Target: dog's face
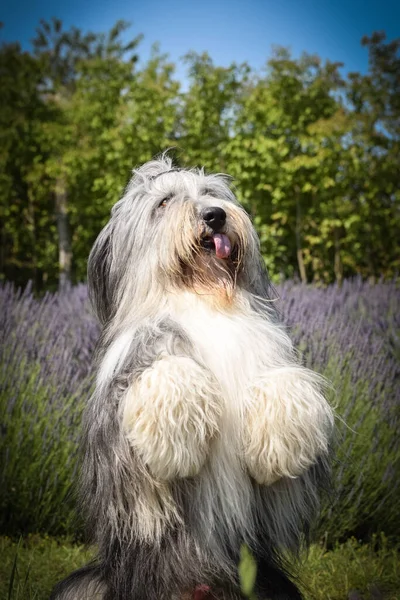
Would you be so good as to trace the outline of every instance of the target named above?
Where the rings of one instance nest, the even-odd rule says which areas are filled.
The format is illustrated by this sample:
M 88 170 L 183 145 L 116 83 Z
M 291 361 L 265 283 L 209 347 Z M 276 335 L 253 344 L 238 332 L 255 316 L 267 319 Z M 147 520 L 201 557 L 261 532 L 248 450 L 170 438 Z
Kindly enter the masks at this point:
M 233 194 L 222 177 L 202 175 L 203 173 L 174 170 L 162 173 L 150 182 L 150 188 L 142 200 L 152 206 L 149 216 L 148 232 L 154 239 L 154 249 L 158 254 L 157 261 L 159 276 L 165 277 L 169 285 L 173 282 L 176 286 L 191 287 L 198 291 L 214 293 L 224 290 L 228 295 L 232 292 L 244 267 L 246 258 L 256 250 L 257 243 L 251 223 L 247 215 L 237 202 Z
M 192 289 L 196 292 L 230 300 L 237 286 L 248 287 L 250 281 L 256 277 L 260 260 L 258 238 L 247 214 L 237 201 L 225 178 L 220 175 L 205 175 L 202 171 L 173 169 L 168 158 L 148 163 L 135 172 L 124 196 L 113 208 L 111 218 L 96 242 L 89 260 L 89 286 L 96 306 L 102 320 L 107 320 L 105 305 L 118 304 L 138 296 L 138 286 L 140 286 L 142 302 L 154 294 L 179 288 Z M 93 297 L 102 294 L 100 299 Z

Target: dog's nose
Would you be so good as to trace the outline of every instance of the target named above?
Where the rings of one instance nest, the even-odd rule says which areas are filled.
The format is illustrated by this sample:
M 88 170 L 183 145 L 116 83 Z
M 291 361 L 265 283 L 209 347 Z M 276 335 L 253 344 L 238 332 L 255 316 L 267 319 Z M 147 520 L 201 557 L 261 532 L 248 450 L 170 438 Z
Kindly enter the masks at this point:
M 202 217 L 208 226 L 212 228 L 216 232 L 222 228 L 225 223 L 226 219 L 226 213 L 222 208 L 218 207 L 207 207 L 202 212 Z

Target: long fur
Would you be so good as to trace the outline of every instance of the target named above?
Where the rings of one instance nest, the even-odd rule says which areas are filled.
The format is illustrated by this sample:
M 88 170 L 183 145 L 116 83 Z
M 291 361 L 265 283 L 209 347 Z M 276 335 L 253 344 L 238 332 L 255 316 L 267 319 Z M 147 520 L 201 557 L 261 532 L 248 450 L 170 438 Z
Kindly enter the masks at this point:
M 99 345 L 97 387 L 86 409 L 84 421 L 84 456 L 81 480 L 81 498 L 92 540 L 100 550 L 97 562 L 75 573 L 55 588 L 53 600 L 181 600 L 192 597 L 198 585 L 208 585 L 214 598 L 234 600 L 241 597 L 237 568 L 241 544 L 247 543 L 257 561 L 256 595 L 260 599 L 300 599 L 300 593 L 286 575 L 281 557 L 284 552 L 298 550 L 318 509 L 320 480 L 329 472 L 328 459 L 334 416 L 323 394 L 322 378 L 301 365 L 289 337 L 277 318 L 255 231 L 247 215 L 236 200 L 225 177 L 174 168 L 170 159 L 164 156 L 137 169 L 122 199 L 114 206 L 110 220 L 97 239 L 89 259 L 88 277 L 91 302 L 104 328 Z M 210 245 L 214 232 L 204 217 L 205 208 L 221 207 L 227 215 L 221 231 L 230 241 L 229 256 L 219 257 Z

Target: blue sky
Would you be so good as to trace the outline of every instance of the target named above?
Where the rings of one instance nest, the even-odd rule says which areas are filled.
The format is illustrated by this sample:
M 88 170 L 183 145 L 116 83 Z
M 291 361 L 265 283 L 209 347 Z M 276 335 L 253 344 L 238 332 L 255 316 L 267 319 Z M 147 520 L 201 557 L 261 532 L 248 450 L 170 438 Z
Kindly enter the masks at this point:
M 161 51 L 168 53 L 173 61 L 178 63 L 177 76 L 184 79 L 184 68 L 178 60 L 191 49 L 200 52 L 207 50 L 217 65 L 227 65 L 234 61 L 239 62 L 248 61 L 253 68 L 261 68 L 271 52 L 271 46 L 275 44 L 289 46 L 296 57 L 304 51 L 318 54 L 322 57 L 344 62 L 346 71 L 367 69 L 367 51 L 360 46 L 361 37 L 375 30 L 386 30 L 389 39 L 400 36 L 400 0 L 240 0 L 202 0 L 197 1 L 185 0 L 70 0 L 62 3 L 55 0 L 7 0 L 2 6 L 0 19 L 6 24 L 0 34 L 0 40 L 19 40 L 27 48 L 40 18 L 49 19 L 52 15 L 61 18 L 67 27 L 75 25 L 85 30 L 107 31 L 117 19 L 122 18 L 133 23 L 130 32 L 132 37 L 142 32 L 145 37 L 139 48 L 140 57 L 144 60 L 149 57 L 152 44 L 159 41 Z

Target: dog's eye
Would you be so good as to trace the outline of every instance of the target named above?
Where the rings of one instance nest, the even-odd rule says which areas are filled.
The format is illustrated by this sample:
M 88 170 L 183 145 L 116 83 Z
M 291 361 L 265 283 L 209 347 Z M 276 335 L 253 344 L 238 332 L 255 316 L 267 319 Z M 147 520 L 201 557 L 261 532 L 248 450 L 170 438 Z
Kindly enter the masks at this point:
M 169 194 L 169 195 L 163 198 L 160 202 L 158 206 L 160 207 L 164 207 L 166 206 L 168 202 L 173 196 L 173 194 Z

